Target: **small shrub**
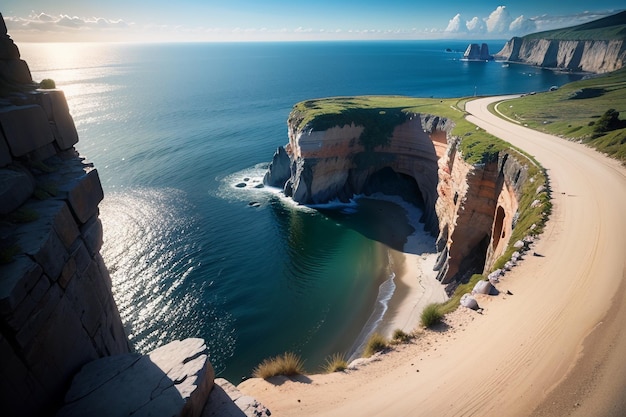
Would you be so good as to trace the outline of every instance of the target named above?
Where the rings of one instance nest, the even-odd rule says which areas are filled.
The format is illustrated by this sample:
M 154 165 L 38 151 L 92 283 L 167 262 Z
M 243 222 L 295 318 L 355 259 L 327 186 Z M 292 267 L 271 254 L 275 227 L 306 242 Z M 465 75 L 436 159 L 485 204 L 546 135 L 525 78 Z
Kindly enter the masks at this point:
M 363 356 L 367 358 L 378 352 L 385 350 L 388 346 L 388 341 L 383 336 L 378 333 L 374 333 L 370 338 L 367 343 L 363 353 Z
M 11 244 L 6 246 L 0 245 L 0 265 L 5 264 L 12 262 L 14 257 L 21 252 L 21 248 L 16 244 Z
M 401 329 L 395 329 L 392 338 L 394 342 L 400 343 L 404 343 L 409 341 L 412 337 L 410 334 L 408 334 Z
M 345 355 L 340 353 L 335 353 L 327 358 L 323 367 L 323 368 L 326 373 L 339 372 L 344 371 L 349 366 L 345 358 Z
M 624 123 L 619 118 L 619 112 L 614 109 L 609 109 L 599 118 L 593 130 L 594 134 L 593 137 L 598 137 L 607 132 L 619 129 L 624 127 Z
M 440 304 L 434 303 L 430 303 L 432 304 L 427 305 L 422 312 L 421 317 L 421 322 L 422 326 L 429 328 L 441 322 L 444 315 L 441 308 L 440 309 Z
M 266 359 L 254 369 L 253 374 L 254 378 L 261 378 L 266 379 L 274 376 L 281 375 L 290 376 L 299 375 L 304 373 L 304 363 L 300 357 L 294 353 L 288 352 L 272 358 Z
M 40 83 L 40 88 L 43 89 L 54 89 L 56 88 L 56 84 L 54 80 L 50 79 L 43 79 Z

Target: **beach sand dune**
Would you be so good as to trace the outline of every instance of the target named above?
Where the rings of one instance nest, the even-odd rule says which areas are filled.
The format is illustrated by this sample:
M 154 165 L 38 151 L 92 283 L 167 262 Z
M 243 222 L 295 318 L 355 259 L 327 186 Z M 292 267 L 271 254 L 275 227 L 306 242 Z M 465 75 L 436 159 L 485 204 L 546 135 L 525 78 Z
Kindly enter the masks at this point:
M 550 416 L 626 416 L 626 305 L 625 261 L 626 247 L 626 170 L 620 164 L 578 144 L 533 131 L 497 118 L 487 111 L 488 104 L 501 98 L 485 98 L 468 103 L 469 120 L 530 153 L 548 169 L 553 193 L 553 212 L 544 233 L 531 250 L 543 256 L 527 256 L 522 265 L 506 275 L 499 285 L 500 296 L 479 296 L 482 314 L 462 308 L 447 316 L 444 325 L 435 331 L 425 331 L 413 344 L 401 345 L 355 370 L 325 375 L 313 375 L 296 380 L 278 378 L 268 381 L 253 379 L 243 382 L 239 387 L 245 394 L 254 396 L 271 410 L 273 416 Z

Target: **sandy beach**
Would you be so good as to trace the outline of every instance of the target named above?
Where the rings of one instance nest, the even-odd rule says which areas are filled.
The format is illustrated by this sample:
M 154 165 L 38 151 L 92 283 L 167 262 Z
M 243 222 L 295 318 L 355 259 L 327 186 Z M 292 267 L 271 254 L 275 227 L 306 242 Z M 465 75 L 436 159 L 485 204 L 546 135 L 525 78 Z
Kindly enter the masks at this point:
M 389 303 L 389 308 L 377 332 L 390 339 L 395 329 L 400 329 L 407 333 L 412 332 L 420 321 L 421 312 L 426 305 L 433 302 L 441 302 L 448 299 L 443 287 L 436 279 L 436 271 L 432 271 L 436 260 L 436 254 L 429 254 L 419 255 L 397 251 L 390 249 L 396 268 L 397 275 L 395 279 L 396 290 Z
M 487 105 L 497 97 L 469 102 L 470 121 L 534 155 L 548 169 L 553 195 L 553 212 L 544 233 L 531 249 L 540 256 L 528 255 L 521 265 L 505 275 L 498 287 L 501 295 L 478 297 L 483 314 L 462 308 L 447 316 L 444 325 L 434 331 L 425 331 L 414 343 L 398 346 L 351 371 L 322 375 L 310 375 L 296 379 L 248 380 L 239 385 L 244 394 L 255 397 L 272 411 L 273 416 L 563 416 L 626 416 L 626 333 L 622 330 L 626 317 L 626 284 L 625 267 L 626 235 L 626 169 L 619 164 L 581 145 L 530 130 L 497 118 L 488 112 Z M 416 326 L 415 315 L 405 297 L 389 307 L 394 327 L 403 322 L 410 328 Z M 412 255 L 405 255 L 402 276 L 416 276 L 416 271 L 410 272 Z M 416 284 L 408 279 L 402 293 L 418 292 Z

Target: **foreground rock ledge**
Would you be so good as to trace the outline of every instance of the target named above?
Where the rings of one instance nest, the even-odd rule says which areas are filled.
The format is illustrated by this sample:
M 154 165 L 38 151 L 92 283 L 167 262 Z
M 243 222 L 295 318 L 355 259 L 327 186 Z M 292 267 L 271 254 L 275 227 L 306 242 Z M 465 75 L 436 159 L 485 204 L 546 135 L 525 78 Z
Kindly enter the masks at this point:
M 174 341 L 155 350 L 145 356 L 135 353 L 105 357 L 89 363 L 76 375 L 65 398 L 65 404 L 57 415 L 58 417 L 101 416 L 200 416 L 211 391 L 215 375 L 207 356 L 207 349 L 203 339 L 191 338 L 180 341 Z

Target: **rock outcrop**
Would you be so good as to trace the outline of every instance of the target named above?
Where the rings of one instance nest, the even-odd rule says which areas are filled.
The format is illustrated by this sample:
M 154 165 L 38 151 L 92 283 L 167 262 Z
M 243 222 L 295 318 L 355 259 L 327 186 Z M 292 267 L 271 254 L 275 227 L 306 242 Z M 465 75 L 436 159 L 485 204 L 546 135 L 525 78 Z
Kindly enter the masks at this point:
M 73 375 L 85 364 L 100 357 L 129 352 L 129 346 L 120 317 L 112 295 L 110 277 L 99 252 L 102 242 L 102 226 L 98 216 L 98 204 L 104 198 L 97 170 L 72 148 L 79 139 L 63 93 L 59 90 L 34 90 L 28 67 L 19 57 L 19 51 L 8 36 L 2 19 L 0 38 L 0 81 L 2 92 L 0 103 L 0 260 L 0 353 L 3 365 L 0 371 L 0 395 L 4 415 L 41 415 L 49 413 L 57 407 Z
M 495 58 L 489 54 L 489 49 L 487 44 L 483 43 L 480 45 L 473 43 L 469 45 L 464 53 L 463 58 L 464 60 L 473 61 L 489 61 Z
M 202 339 L 187 339 L 182 341 L 173 341 L 145 355 L 134 353 L 105 357 L 88 363 L 74 378 L 70 389 L 65 396 L 65 404 L 56 417 L 109 416 L 161 416 L 200 417 L 211 392 L 215 375 L 207 356 L 206 345 Z
M 104 238 L 98 207 L 104 196 L 97 169 L 74 149 L 78 135 L 62 90 L 39 90 L 7 31 L 0 14 L 0 361 L 0 400 L 2 416 L 21 417 L 54 415 L 66 400 L 66 405 L 58 415 L 173 416 L 198 416 L 212 412 L 207 402 L 215 377 L 203 339 L 189 339 L 171 342 L 146 355 L 132 354 L 113 295 L 110 275 L 99 252 Z M 222 410 L 230 400 L 232 411 L 239 408 L 222 389 Z M 241 401 L 245 409 L 268 411 L 257 403 Z
M 361 120 L 360 116 L 349 117 L 334 125 L 314 119 L 302 125 L 302 106 L 296 105 L 288 122 L 289 143 L 277 151 L 265 179 L 266 184 L 281 187 L 286 195 L 303 204 L 319 204 L 335 199 L 346 201 L 356 194 L 368 194 L 379 191 L 389 194 L 400 194 L 406 199 L 422 206 L 424 210 L 422 221 L 431 233 L 438 236 L 437 247 L 439 258 L 436 266 L 439 281 L 446 283 L 463 280 L 466 276 L 489 269 L 506 249 L 513 229 L 523 185 L 528 179 L 527 168 L 531 161 L 511 149 L 490 154 L 478 163 L 470 164 L 464 159 L 459 147 L 461 139 L 451 133 L 454 126 L 452 121 L 432 114 L 407 112 L 389 132 L 369 146 L 363 139 L 368 127 L 353 120 Z M 390 109 L 377 109 L 368 113 L 372 124 L 376 125 L 377 116 L 389 117 Z M 315 107 L 316 103 L 309 103 L 308 107 Z

